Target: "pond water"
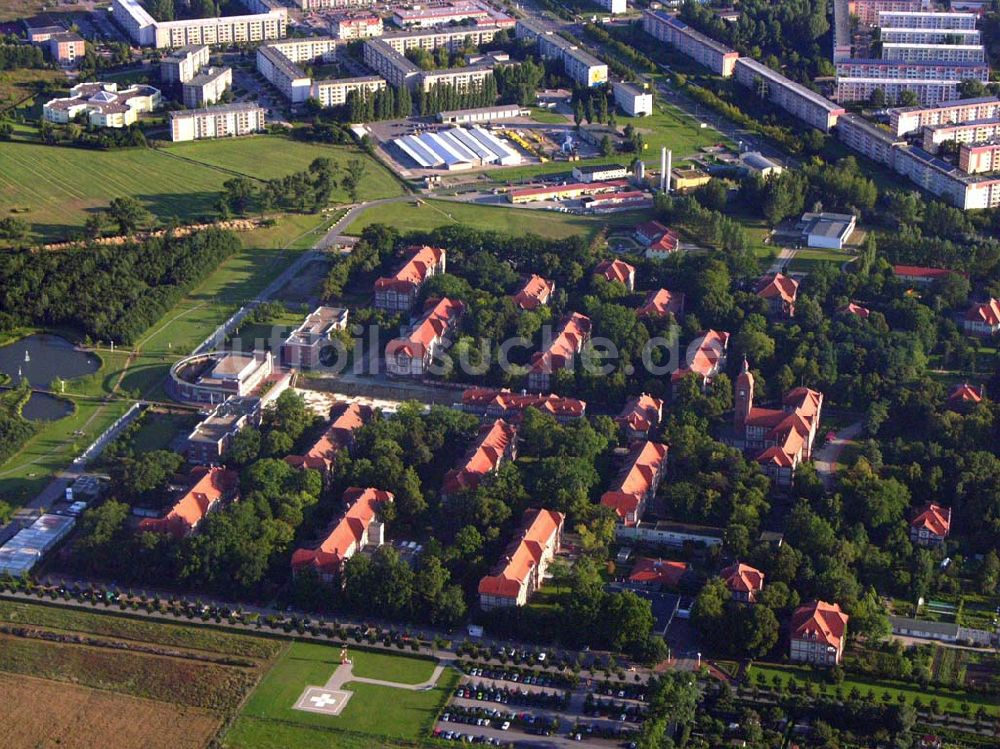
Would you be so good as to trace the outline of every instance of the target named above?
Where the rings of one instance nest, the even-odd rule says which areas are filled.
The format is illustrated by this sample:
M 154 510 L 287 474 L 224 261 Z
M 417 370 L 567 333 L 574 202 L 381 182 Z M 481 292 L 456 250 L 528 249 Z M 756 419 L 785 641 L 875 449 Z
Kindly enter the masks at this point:
M 96 355 L 77 349 L 68 341 L 58 336 L 43 334 L 33 334 L 0 348 L 0 372 L 9 375 L 13 384 L 18 384 L 25 376 L 34 387 L 48 388 L 56 379 L 71 379 L 94 373 L 100 368 L 101 362 Z M 22 409 L 22 415 L 28 420 L 58 420 L 72 413 L 73 407 L 70 402 L 44 393 L 33 393 Z

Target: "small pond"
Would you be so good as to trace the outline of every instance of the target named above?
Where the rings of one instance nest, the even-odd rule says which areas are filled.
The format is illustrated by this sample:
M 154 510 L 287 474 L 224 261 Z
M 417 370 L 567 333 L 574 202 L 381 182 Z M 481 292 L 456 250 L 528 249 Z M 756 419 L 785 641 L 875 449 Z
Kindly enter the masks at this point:
M 9 375 L 13 384 L 18 384 L 25 376 L 33 386 L 47 388 L 57 379 L 68 380 L 97 372 L 102 362 L 96 355 L 78 349 L 67 340 L 58 336 L 46 334 L 33 334 L 0 348 L 0 372 Z M 56 420 L 68 415 L 74 410 L 70 402 L 46 394 L 34 393 L 24 407 L 22 413 L 25 418 L 31 420 Z
M 70 415 L 73 411 L 73 406 L 71 402 L 45 393 L 32 393 L 32 395 L 22 409 L 22 416 L 27 420 L 50 421 L 57 420 Z

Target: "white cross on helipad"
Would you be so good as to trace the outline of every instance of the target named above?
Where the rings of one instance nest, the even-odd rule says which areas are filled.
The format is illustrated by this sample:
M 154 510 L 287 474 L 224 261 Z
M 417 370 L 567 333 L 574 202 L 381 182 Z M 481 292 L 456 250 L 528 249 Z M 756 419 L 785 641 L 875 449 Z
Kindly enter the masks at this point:
M 325 692 L 319 695 L 310 697 L 309 701 L 313 703 L 317 708 L 325 708 L 336 703 L 337 699 L 329 693 Z

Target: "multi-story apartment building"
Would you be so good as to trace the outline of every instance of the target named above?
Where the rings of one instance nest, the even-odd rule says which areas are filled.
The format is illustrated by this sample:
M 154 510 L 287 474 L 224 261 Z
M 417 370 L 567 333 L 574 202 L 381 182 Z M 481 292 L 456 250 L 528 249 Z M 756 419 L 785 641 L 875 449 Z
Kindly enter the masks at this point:
M 591 87 L 606 83 L 608 79 L 608 69 L 607 65 L 540 23 L 535 21 L 522 19 L 517 21 L 515 32 L 516 37 L 537 42 L 539 55 L 544 59 L 550 59 L 562 61 L 566 75 L 581 87 Z
M 379 15 L 372 13 L 345 13 L 334 16 L 330 22 L 330 33 L 332 37 L 342 40 L 366 39 L 381 36 L 384 31 L 383 19 Z
M 854 151 L 874 161 L 888 166 L 892 165 L 894 157 L 893 149 L 898 146 L 905 145 L 905 140 L 895 136 L 889 131 L 869 121 L 858 115 L 847 113 L 838 119 L 836 130 L 838 138 Z
M 294 4 L 303 11 L 310 11 L 328 9 L 354 8 L 368 7 L 374 5 L 374 0 L 293 0 Z
M 653 114 L 653 97 L 651 92 L 634 84 L 622 82 L 613 82 L 612 90 L 616 104 L 629 116 L 643 116 Z
M 985 48 L 979 43 L 967 44 L 956 43 L 946 44 L 903 42 L 882 42 L 882 60 L 896 60 L 910 62 L 968 62 L 981 63 L 985 61 Z
M 305 318 L 303 322 L 282 342 L 280 350 L 280 360 L 283 365 L 306 369 L 318 367 L 321 363 L 321 355 L 324 347 L 330 343 L 331 334 L 346 329 L 349 314 L 346 308 L 327 306 L 319 306 Z
M 551 376 L 555 371 L 571 365 L 574 357 L 580 353 L 591 334 L 591 320 L 587 317 L 575 312 L 565 317 L 558 332 L 545 350 L 534 354 L 532 358 L 528 374 L 528 387 L 532 390 L 539 391 L 548 390 Z
M 465 308 L 461 302 L 445 298 L 435 302 L 429 302 L 426 312 L 412 327 L 410 332 L 407 336 L 394 339 L 387 344 L 385 351 L 386 368 L 389 375 L 399 377 L 421 377 L 426 374 L 431 363 L 439 352 L 447 348 L 450 343 L 450 334 L 457 326 Z
M 943 30 L 896 28 L 887 28 L 880 31 L 880 39 L 884 44 L 919 44 L 940 45 L 954 43 L 965 45 L 974 45 L 981 44 L 981 36 L 980 31 L 973 29 L 951 29 Z
M 890 130 L 896 137 L 917 131 L 924 127 L 949 124 L 956 124 L 1000 117 L 1000 99 L 994 96 L 962 100 L 931 107 L 917 106 L 897 108 L 890 111 Z
M 529 509 L 524 514 L 521 531 L 508 547 L 500 563 L 493 573 L 481 578 L 478 588 L 481 609 L 488 610 L 501 607 L 522 606 L 526 604 L 533 593 L 541 586 L 549 564 L 560 549 L 565 514 L 545 509 Z
M 311 95 L 324 107 L 333 107 L 345 104 L 352 91 L 367 95 L 385 89 L 387 85 L 386 79 L 376 76 L 360 76 L 360 77 L 314 81 L 311 87 Z
M 50 36 L 46 43 L 52 60 L 62 65 L 72 65 L 86 54 L 86 43 L 82 36 L 74 32 L 62 31 Z
M 417 296 L 422 285 L 429 277 L 446 272 L 446 251 L 441 248 L 422 246 L 408 249 L 409 256 L 404 265 L 392 276 L 377 279 L 374 286 L 374 307 L 391 313 L 409 313 L 415 304 Z
M 921 144 L 924 150 L 932 154 L 936 154 L 944 143 L 951 142 L 959 144 L 974 144 L 988 142 L 1000 137 L 1000 117 L 988 119 L 971 121 L 961 124 L 947 124 L 924 127 Z
M 958 85 L 962 80 L 971 79 L 986 83 L 989 79 L 989 66 L 982 62 L 951 62 L 936 60 L 917 62 L 898 60 L 882 60 L 857 58 L 836 61 L 836 100 L 842 102 L 867 100 L 877 88 L 881 90 L 888 101 L 896 101 L 904 91 L 912 91 L 923 106 L 934 105 L 959 98 Z
M 929 192 L 947 200 L 955 206 L 964 210 L 987 208 L 994 208 L 1000 206 L 1000 180 L 966 174 L 953 165 L 919 148 L 913 147 L 902 147 L 895 150 L 894 169 Z
M 858 17 L 860 25 L 873 26 L 877 25 L 879 12 L 890 11 L 913 13 L 922 11 L 926 5 L 925 0 L 850 0 L 848 7 L 850 14 Z
M 501 29 L 493 23 L 470 27 L 450 27 L 422 30 L 407 30 L 383 34 L 382 40 L 397 51 L 403 53 L 409 49 L 419 48 L 431 51 L 443 46 L 450 51 L 462 49 L 469 45 L 480 46 L 491 42 Z
M 881 29 L 894 29 L 957 30 L 975 30 L 978 16 L 974 13 L 925 11 L 914 12 L 904 11 L 878 11 L 876 25 Z
M 790 627 L 790 657 L 792 661 L 832 666 L 839 664 L 842 658 L 847 625 L 849 618 L 837 604 L 830 604 L 823 601 L 812 601 L 796 609 L 792 616 Z
M 488 19 L 490 15 L 490 10 L 479 3 L 472 0 L 452 0 L 451 2 L 408 8 L 397 8 L 394 12 L 392 20 L 395 25 L 401 28 L 426 28 L 461 23 L 466 20 L 476 22 Z
M 187 82 L 182 85 L 182 96 L 185 106 L 192 108 L 205 107 L 217 103 L 225 92 L 232 84 L 232 69 L 228 67 L 207 67 Z
M 680 19 L 660 11 L 644 10 L 642 18 L 643 29 L 649 35 L 674 47 L 679 51 L 719 75 L 726 77 L 732 76 L 739 54 L 733 50 L 690 27 Z
M 836 123 L 838 117 L 844 113 L 845 109 L 817 93 L 789 79 L 761 63 L 746 57 L 739 57 L 734 66 L 736 80 L 759 96 L 772 102 L 813 127 L 828 132 Z
M 647 503 L 654 497 L 666 470 L 668 448 L 665 444 L 649 441 L 641 441 L 634 444 L 630 450 L 623 468 L 611 488 L 602 495 L 600 503 L 614 512 L 620 524 L 630 527 L 636 526 L 643 517 Z
M 1000 171 L 1000 141 L 995 141 L 978 144 L 963 143 L 959 149 L 959 167 L 962 171 L 972 174 Z
M 193 79 L 200 69 L 208 65 L 210 61 L 210 48 L 206 45 L 199 44 L 181 47 L 162 57 L 160 63 L 160 76 L 162 81 L 168 83 L 185 83 Z
M 266 110 L 253 103 L 248 102 L 222 105 L 203 109 L 170 112 L 171 141 L 186 141 L 209 138 L 242 136 L 266 130 Z
M 272 0 L 244 0 L 251 14 L 170 21 L 155 21 L 138 0 L 112 0 L 112 10 L 115 20 L 125 29 L 136 44 L 161 48 L 183 47 L 189 45 L 226 45 L 282 38 L 286 35 L 287 9 Z
M 393 87 L 400 87 L 405 86 L 414 90 L 419 84 L 423 71 L 403 54 L 380 39 L 372 39 L 365 42 L 363 49 L 364 63 L 385 79 Z

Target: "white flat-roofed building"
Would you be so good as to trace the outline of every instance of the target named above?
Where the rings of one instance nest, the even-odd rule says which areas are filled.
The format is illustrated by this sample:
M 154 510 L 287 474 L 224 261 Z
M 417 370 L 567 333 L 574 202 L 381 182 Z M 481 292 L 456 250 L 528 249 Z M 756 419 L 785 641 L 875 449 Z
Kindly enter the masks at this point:
M 914 106 L 894 109 L 890 111 L 890 130 L 898 136 L 917 131 L 924 127 L 945 124 L 963 123 L 994 118 L 1000 116 L 1000 99 L 994 96 L 976 98 L 956 101 L 952 103 L 934 107 Z
M 746 57 L 741 57 L 736 61 L 735 74 L 737 81 L 759 96 L 772 102 L 799 119 L 820 130 L 827 132 L 836 124 L 838 117 L 844 113 L 845 109 L 817 93 L 789 79 L 761 63 Z
M 115 19 L 128 33 L 134 42 L 140 46 L 153 46 L 157 48 L 183 47 L 189 45 L 224 45 L 262 41 L 281 38 L 286 36 L 287 10 L 272 0 L 244 0 L 251 13 L 245 15 L 227 16 L 169 21 L 155 21 L 138 0 L 112 0 L 112 12 Z
M 615 101 L 628 116 L 643 116 L 653 114 L 653 97 L 650 91 L 637 85 L 623 82 L 614 82 L 611 87 Z
M 199 70 L 210 63 L 210 48 L 206 45 L 190 45 L 178 49 L 162 57 L 160 63 L 160 77 L 163 82 L 178 83 L 185 83 L 193 79 Z
M 467 20 L 478 21 L 490 18 L 490 10 L 479 3 L 468 0 L 457 0 L 450 2 L 422 6 L 418 5 L 411 8 L 399 8 L 394 11 L 392 20 L 395 25 L 401 28 L 425 28 L 450 24 L 457 24 Z
M 386 80 L 377 76 L 362 76 L 352 78 L 323 80 L 313 82 L 311 92 L 312 97 L 318 100 L 322 107 L 333 107 L 345 104 L 351 92 L 355 91 L 364 96 L 386 89 Z
M 465 110 L 443 111 L 436 116 L 439 122 L 459 125 L 466 124 L 485 123 L 513 119 L 530 114 L 530 110 L 525 109 L 516 104 L 491 107 L 474 108 Z
M 185 106 L 192 108 L 204 107 L 217 103 L 221 98 L 223 94 L 232 84 L 232 69 L 228 67 L 208 67 L 182 86 L 182 96 Z
M 627 0 L 597 0 L 598 5 L 613 15 L 623 14 L 627 12 Z
M 34 521 L 30 526 L 19 531 L 0 547 L 0 573 L 17 577 L 28 574 L 34 567 L 51 549 L 71 531 L 75 523 L 75 518 L 61 515 L 43 514 Z
M 201 109 L 170 112 L 171 140 L 176 141 L 186 141 L 210 138 L 242 136 L 266 130 L 266 111 L 255 103 L 234 103 Z
M 120 91 L 115 83 L 92 82 L 78 84 L 70 89 L 70 96 L 51 100 L 43 106 L 43 116 L 46 121 L 65 125 L 81 113 L 85 113 L 90 124 L 96 127 L 124 128 L 138 121 L 138 114 L 152 111 L 161 105 L 161 94 L 158 89 L 145 85 L 135 85 Z
M 984 62 L 927 61 L 915 62 L 896 60 L 850 59 L 836 61 L 836 100 L 840 102 L 866 101 L 876 89 L 881 90 L 888 101 L 896 101 L 904 91 L 912 91 L 924 107 L 958 99 L 958 84 L 963 80 L 970 79 L 986 83 L 989 79 L 989 66 Z
M 920 12 L 879 11 L 876 25 L 882 29 L 891 28 L 920 29 L 960 29 L 971 30 L 976 28 L 978 16 L 973 13 L 924 11 Z
M 981 44 L 981 32 L 975 29 L 949 29 L 945 30 L 921 29 L 888 28 L 880 30 L 880 40 L 885 44 L 939 44 L 957 43 L 965 45 Z
M 971 62 L 982 63 L 985 59 L 985 48 L 980 44 L 956 44 L 898 43 L 882 42 L 882 59 L 921 62 L 931 61 L 950 62 Z
M 307 316 L 301 325 L 293 331 L 281 344 L 280 357 L 283 365 L 309 369 L 321 365 L 321 356 L 323 348 L 330 343 L 331 333 L 346 329 L 349 313 L 346 308 L 320 306 Z
M 971 176 L 963 172 L 952 164 L 948 163 L 921 149 L 913 147 L 902 147 L 895 150 L 894 169 L 931 193 L 947 200 L 953 205 L 964 210 L 1000 207 L 1000 179 L 994 179 Z
M 928 126 L 923 129 L 922 144 L 923 149 L 929 153 L 936 154 L 945 142 L 954 142 L 960 144 L 971 144 L 987 142 L 1000 137 L 1000 117 L 958 124 L 947 124 Z
M 256 57 L 257 70 L 271 83 L 277 87 L 284 97 L 294 104 L 304 102 L 311 96 L 316 96 L 311 78 L 298 64 L 318 60 L 326 62 L 336 59 L 337 48 L 345 42 L 331 37 L 311 37 L 300 39 L 291 39 L 259 46 Z
M 405 30 L 383 34 L 381 40 L 400 53 L 415 48 L 431 51 L 443 46 L 450 51 L 462 50 L 469 44 L 481 46 L 492 41 L 501 28 L 493 23 L 469 27 L 447 27 L 422 30 Z
M 330 22 L 330 35 L 341 40 L 366 39 L 381 36 L 385 30 L 382 18 L 376 14 L 370 13 L 345 13 L 333 17 Z
M 724 77 L 732 76 L 739 53 L 692 28 L 678 18 L 657 10 L 644 10 L 642 18 L 643 29 L 647 34 L 674 47 L 687 56 L 716 73 Z

